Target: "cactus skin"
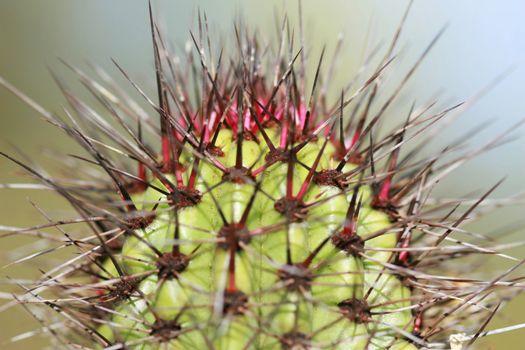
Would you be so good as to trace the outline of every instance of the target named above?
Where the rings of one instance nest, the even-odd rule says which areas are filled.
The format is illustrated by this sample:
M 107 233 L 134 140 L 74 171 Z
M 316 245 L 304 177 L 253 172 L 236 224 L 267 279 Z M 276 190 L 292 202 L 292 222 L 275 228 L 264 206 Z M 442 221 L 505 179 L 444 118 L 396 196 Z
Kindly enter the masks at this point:
M 302 184 L 308 184 L 308 175 L 317 163 L 317 171 L 335 168 L 334 149 L 325 137 L 319 137 L 297 152 L 291 167 L 293 174 L 293 196 L 287 196 L 287 177 L 290 161 L 277 162 L 255 176 L 224 181 L 223 172 L 209 164 L 201 163 L 195 189 L 203 194 L 197 204 L 175 210 L 168 204 L 157 205 L 155 219 L 144 228 L 136 229 L 133 235 L 128 234 L 118 259 L 128 275 L 148 275 L 136 285 L 143 295 L 130 298 L 116 307 L 120 314 L 113 317 L 113 322 L 132 331 L 120 331 L 119 337 L 126 342 L 141 338 L 141 331 L 148 331 L 148 327 L 139 327 L 123 315 L 159 323 L 175 321 L 182 331 L 166 337 L 173 349 L 206 348 L 202 333 L 208 335 L 216 349 L 244 349 L 247 345 L 262 349 L 292 348 L 304 340 L 306 344 L 324 344 L 335 349 L 364 349 L 367 344 L 378 349 L 390 345 L 402 346 L 404 342 L 396 342 L 395 333 L 378 322 L 385 323 L 407 331 L 412 331 L 412 315 L 409 308 L 411 292 L 393 274 L 382 272 L 380 263 L 391 260 L 391 253 L 364 253 L 366 247 L 393 248 L 397 245 L 396 234 L 387 231 L 391 224 L 387 215 L 371 207 L 370 188 L 359 189 L 360 207 L 356 232 L 345 232 L 348 237 L 361 237 L 347 247 L 336 247 L 334 237 L 343 234 L 348 209 L 351 205 L 356 189 L 317 184 L 313 178 L 300 200 L 303 205 L 320 203 L 310 210 L 304 209 L 300 219 L 295 218 L 296 212 L 282 213 L 275 209 L 276 198 L 297 199 Z M 250 140 L 242 140 L 243 164 L 236 168 L 237 141 L 231 131 L 226 128 L 219 132 L 216 145 L 224 154 L 217 158 L 226 169 L 259 168 L 266 164 L 260 155 L 270 152 L 265 144 Z M 152 188 L 133 196 L 133 203 L 144 211 L 160 198 L 158 192 Z M 160 258 L 150 246 L 161 252 L 166 260 L 184 260 L 184 268 L 159 267 Z M 193 159 L 189 154 L 184 162 L 179 162 L 187 170 L 181 175 L 185 183 L 190 178 Z M 101 333 L 109 340 L 116 340 L 111 327 L 103 327 Z M 348 311 L 349 303 L 364 305 L 358 315 Z M 277 129 L 265 129 L 275 143 L 278 138 Z M 141 344 L 136 349 L 158 349 L 161 345 Z M 382 230 L 387 232 L 369 241 L 366 236 Z M 235 309 L 227 304 L 228 297 L 238 301 Z M 368 309 L 368 304 L 389 304 Z M 149 309 L 142 300 L 145 296 L 150 301 Z M 351 170 L 356 165 L 348 164 L 343 171 Z M 169 202 L 164 195 L 159 202 Z M 273 228 L 262 235 L 257 232 Z M 389 310 L 404 309 L 390 314 Z M 370 288 L 368 299 L 363 297 Z
M 71 125 L 54 116 L 1 78 L 0 83 L 41 113 L 45 120 L 62 129 L 89 153 L 93 160 L 82 159 L 106 175 L 89 177 L 75 187 L 45 175 L 1 152 L 69 201 L 90 229 L 88 237 L 76 242 L 80 255 L 47 272 L 28 292 L 15 298 L 18 303 L 29 295 L 68 320 L 64 332 L 52 331 L 57 343 L 90 349 L 131 350 L 196 349 L 238 350 L 245 349 L 379 349 L 408 350 L 445 347 L 448 335 L 479 326 L 481 312 L 463 306 L 479 294 L 479 281 L 458 279 L 446 266 L 447 261 L 479 252 L 474 244 L 458 246 L 452 253 L 436 249 L 494 189 L 496 185 L 465 211 L 457 210 L 460 203 L 432 206 L 425 203 L 435 182 L 450 169 L 436 166 L 438 155 L 413 161 L 416 151 L 401 159 L 406 133 L 419 134 L 450 110 L 435 112 L 424 106 L 417 114 L 412 107 L 406 122 L 377 141 L 373 132 L 413 70 L 385 104 L 373 109 L 380 80 L 390 61 L 392 50 L 349 99 L 342 98 L 331 106 L 316 88 L 322 60 L 313 81 L 310 101 L 305 92 L 305 77 L 295 66 L 301 53 L 290 44 L 275 48 L 275 57 L 259 52 L 260 44 L 247 33 L 239 34 L 240 49 L 214 65 L 199 43 L 205 39 L 191 37 L 197 49 L 190 66 L 197 88 L 191 90 L 187 75 L 170 66 L 172 59 L 155 29 L 150 9 L 158 95 L 156 103 L 146 96 L 152 113 L 146 113 L 109 81 L 106 88 L 75 67 L 70 66 L 105 109 L 106 116 L 99 115 L 57 79 L 70 105 Z M 501 301 L 483 297 L 477 303 L 489 311 Z M 84 179 L 82 169 L 73 168 L 72 179 Z M 40 300 L 50 290 L 56 302 Z M 121 129 L 105 121 L 115 117 Z M 137 167 L 136 174 L 128 171 L 130 164 Z M 461 157 L 450 163 L 454 166 L 465 159 Z M 488 283 L 483 292 L 496 287 Z M 462 318 L 455 312 L 464 307 Z M 435 271 L 447 273 L 434 278 Z M 81 123 L 71 117 L 74 111 Z

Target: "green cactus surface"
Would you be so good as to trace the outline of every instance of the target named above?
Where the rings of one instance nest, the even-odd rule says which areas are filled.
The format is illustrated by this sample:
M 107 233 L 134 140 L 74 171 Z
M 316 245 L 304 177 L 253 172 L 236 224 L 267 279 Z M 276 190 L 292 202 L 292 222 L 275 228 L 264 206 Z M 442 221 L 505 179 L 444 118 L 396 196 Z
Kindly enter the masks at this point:
M 398 234 L 390 232 L 391 223 L 388 215 L 371 207 L 370 189 L 366 186 L 337 186 L 323 181 L 319 174 L 335 167 L 334 148 L 325 136 L 310 140 L 300 150 L 287 153 L 286 158 L 271 165 L 261 156 L 269 153 L 268 147 L 253 140 L 244 140 L 239 148 L 232 130 L 221 129 L 215 144 L 221 155 L 216 157 L 227 171 L 222 171 L 212 164 L 200 162 L 193 194 L 182 192 L 184 206 L 173 211 L 175 203 L 152 188 L 132 196 L 133 203 L 142 211 L 149 211 L 156 205 L 155 214 L 126 237 L 121 254 L 115 256 L 127 275 L 144 276 L 134 279 L 131 286 L 138 294 L 118 303 L 112 321 L 115 327 L 103 325 L 101 332 L 108 340 L 141 341 L 136 349 L 158 349 L 161 345 L 141 343 L 145 334 L 157 335 L 170 342 L 173 349 L 204 349 L 208 340 L 217 349 L 242 349 L 246 348 L 275 349 L 314 346 L 347 349 L 383 348 L 395 344 L 402 349 L 404 342 L 397 342 L 395 329 L 412 331 L 411 292 L 393 273 L 383 271 L 381 263 L 390 261 L 392 253 L 381 251 L 369 251 L 365 248 L 395 248 Z M 194 156 L 182 153 L 180 165 L 183 183 L 190 179 Z M 109 258 L 100 273 L 113 277 L 119 275 Z M 266 128 L 265 132 L 273 143 L 278 141 L 278 130 Z M 349 172 L 357 167 L 349 162 L 341 172 Z M 246 170 L 264 168 L 255 177 Z M 236 161 L 239 151 L 242 155 L 242 164 Z M 163 187 L 162 182 L 153 180 L 158 187 Z

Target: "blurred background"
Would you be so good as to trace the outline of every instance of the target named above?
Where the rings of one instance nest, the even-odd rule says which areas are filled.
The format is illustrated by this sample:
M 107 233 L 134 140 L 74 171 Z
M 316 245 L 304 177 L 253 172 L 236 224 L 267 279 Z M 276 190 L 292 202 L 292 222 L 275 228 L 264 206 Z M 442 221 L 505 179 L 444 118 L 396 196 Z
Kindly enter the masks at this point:
M 415 100 L 421 104 L 437 94 L 443 104 L 453 104 L 474 96 L 498 76 L 511 69 L 509 74 L 440 135 L 435 147 L 442 146 L 478 125 L 491 121 L 490 126 L 473 136 L 471 147 L 479 146 L 525 117 L 523 86 L 525 79 L 525 2 L 518 0 L 493 1 L 487 0 L 415 0 L 398 45 L 400 54 L 394 67 L 400 78 L 443 26 L 449 25 L 443 36 L 407 86 L 391 113 L 393 122 L 405 117 L 409 105 Z M 65 78 L 73 76 L 57 59 L 62 58 L 84 68 L 91 62 L 98 64 L 123 84 L 127 84 L 109 59 L 114 58 L 148 92 L 154 90 L 153 63 L 146 0 L 46 0 L 0 0 L 0 75 L 51 111 L 60 111 L 64 101 L 50 74 L 50 70 Z M 385 50 L 408 4 L 405 0 L 380 1 L 360 0 L 303 0 L 303 12 L 307 46 L 315 62 L 324 43 L 329 56 L 342 34 L 344 43 L 334 84 L 341 86 L 356 74 L 368 46 L 378 44 Z M 188 1 L 178 0 L 154 1 L 154 9 L 165 38 L 174 47 L 184 47 L 190 28 L 194 28 L 199 9 L 206 13 L 213 32 L 222 32 L 225 41 L 233 39 L 233 21 L 241 15 L 250 27 L 257 27 L 264 41 L 273 40 L 275 31 L 275 17 L 287 13 L 297 28 L 297 1 L 215 0 Z M 505 175 L 507 179 L 492 197 L 501 198 L 525 190 L 525 139 L 523 130 L 516 130 L 517 139 L 469 162 L 440 183 L 435 194 L 442 197 L 459 197 L 468 193 L 481 193 Z M 24 153 L 51 172 L 57 167 L 47 150 L 54 149 L 61 153 L 69 153 L 76 149 L 61 132 L 41 120 L 37 114 L 4 89 L 0 88 L 0 150 L 15 155 Z M 0 189 L 0 226 L 26 226 L 46 222 L 33 203 L 55 218 L 72 216 L 69 208 L 61 199 L 47 191 Z M 46 343 L 44 338 L 36 337 L 13 343 L 8 340 L 37 326 L 33 318 L 19 307 L 0 312 L 0 349 L 42 349 Z M 498 236 L 500 228 L 524 218 L 524 205 L 515 205 L 497 211 L 468 227 L 494 237 Z M 525 329 L 499 336 L 488 337 L 477 344 L 478 349 L 524 349 Z M 510 303 L 491 323 L 489 329 L 525 322 L 525 297 L 520 297 Z M 24 247 L 33 240 L 26 237 L 11 237 L 0 240 L 0 267 L 31 251 Z M 39 275 L 38 268 L 43 260 L 37 259 L 30 263 L 0 270 L 0 291 L 7 290 L 6 278 L 25 279 Z M 0 157 L 0 183 L 21 182 L 22 170 Z M 521 240 L 525 231 L 519 229 L 505 235 L 504 242 Z M 520 258 L 525 257 L 525 247 L 508 252 Z M 501 264 L 495 271 L 509 266 Z M 44 249 L 33 245 L 30 249 Z

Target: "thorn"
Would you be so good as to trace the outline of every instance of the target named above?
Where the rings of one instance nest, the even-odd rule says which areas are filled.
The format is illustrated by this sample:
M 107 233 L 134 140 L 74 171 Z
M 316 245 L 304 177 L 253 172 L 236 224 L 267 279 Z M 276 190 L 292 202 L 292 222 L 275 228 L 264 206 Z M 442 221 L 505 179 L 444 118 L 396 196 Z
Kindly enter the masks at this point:
M 324 152 L 329 139 L 330 139 L 330 135 L 326 137 L 320 150 L 317 155 L 315 160 L 309 171 L 307 176 L 304 181 L 297 195 L 297 200 L 302 202 L 303 198 L 307 191 L 312 181 L 312 179 L 315 173 L 321 158 Z

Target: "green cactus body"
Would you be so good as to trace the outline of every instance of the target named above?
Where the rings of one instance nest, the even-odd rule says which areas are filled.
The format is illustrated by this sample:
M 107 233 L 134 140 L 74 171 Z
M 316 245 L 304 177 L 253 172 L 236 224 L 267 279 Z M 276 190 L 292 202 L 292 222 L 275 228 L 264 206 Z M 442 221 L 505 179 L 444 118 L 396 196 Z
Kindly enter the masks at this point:
M 211 164 L 201 161 L 196 189 L 204 194 L 197 204 L 174 210 L 167 204 L 157 206 L 155 219 L 147 226 L 127 235 L 119 260 L 129 275 L 147 275 L 137 286 L 141 296 L 122 301 L 116 308 L 117 314 L 111 318 L 115 328 L 104 326 L 100 331 L 106 338 L 133 344 L 134 338 L 140 343 L 132 349 L 164 349 L 164 343 L 142 342 L 142 337 L 159 335 L 170 344 L 170 349 L 206 348 L 206 338 L 217 349 L 276 349 L 315 348 L 354 349 L 396 347 L 410 349 L 410 345 L 397 341 L 393 327 L 411 332 L 413 319 L 409 306 L 411 292 L 394 275 L 383 272 L 380 263 L 391 260 L 391 253 L 367 251 L 362 247 L 336 247 L 332 237 L 342 232 L 355 189 L 324 185 L 311 181 L 301 200 L 303 211 L 279 212 L 274 206 L 278 199 L 287 197 L 286 189 L 289 161 L 279 161 L 252 178 L 225 180 L 223 174 Z M 387 215 L 371 207 L 369 189 L 363 186 L 358 193 L 361 207 L 354 236 L 364 239 L 364 247 L 393 248 L 397 245 L 397 234 L 388 232 L 366 241 L 368 235 L 387 229 L 392 226 Z M 297 152 L 293 168 L 293 195 L 298 194 L 316 160 L 318 171 L 335 168 L 334 149 L 330 144 L 321 152 L 325 138 L 319 137 Z M 216 143 L 224 155 L 217 158 L 226 168 L 235 169 L 237 143 L 231 130 L 222 129 Z M 243 168 L 257 168 L 264 165 L 264 156 L 269 151 L 265 145 L 251 140 L 244 140 L 242 146 Z M 160 199 L 158 192 L 151 188 L 133 197 L 134 203 L 143 210 L 150 210 L 153 202 L 167 203 L 166 197 Z M 151 246 L 162 253 L 187 260 L 185 266 L 177 272 L 159 268 L 159 257 Z M 169 328 L 152 331 L 151 325 L 175 320 L 180 329 Z M 186 164 L 192 164 L 192 154 L 183 154 Z M 186 167 L 185 180 L 190 176 L 191 167 Z M 265 129 L 267 135 L 275 134 L 275 129 Z M 343 171 L 356 167 L 349 163 Z M 149 305 L 143 301 L 145 295 Z

